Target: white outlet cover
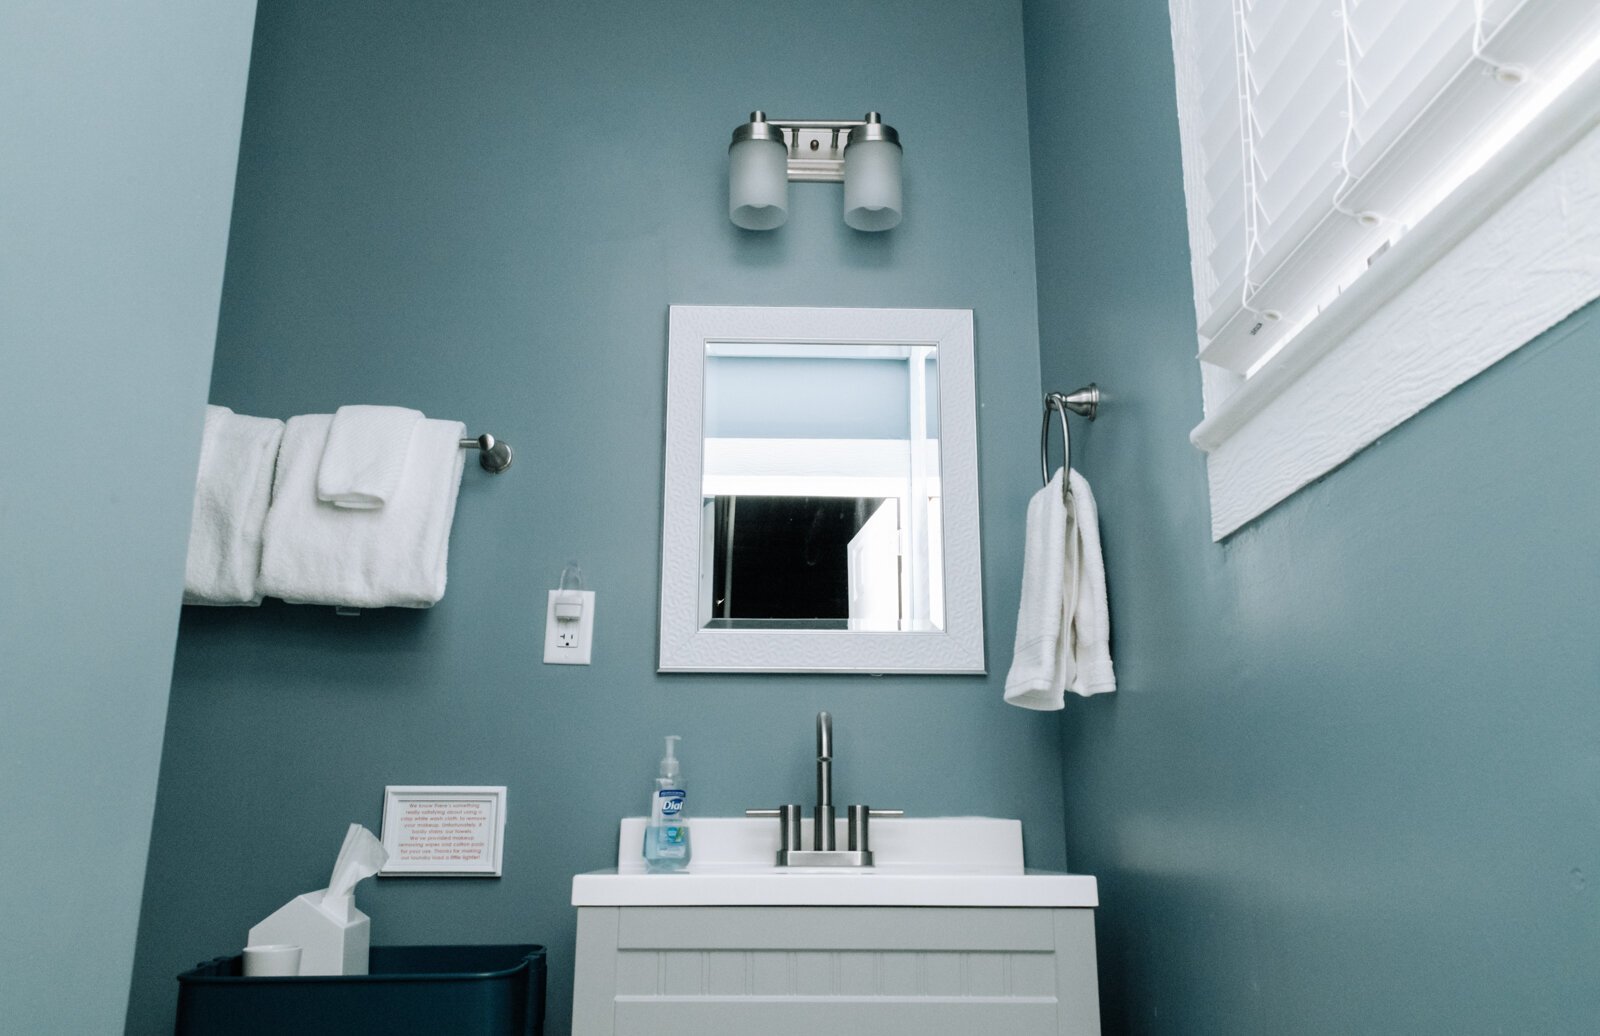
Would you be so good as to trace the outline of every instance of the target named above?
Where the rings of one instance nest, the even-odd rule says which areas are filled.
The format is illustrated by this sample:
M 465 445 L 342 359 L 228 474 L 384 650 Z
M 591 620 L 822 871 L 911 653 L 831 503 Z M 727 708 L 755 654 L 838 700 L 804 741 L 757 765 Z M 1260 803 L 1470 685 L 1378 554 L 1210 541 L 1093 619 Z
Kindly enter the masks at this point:
M 544 663 L 549 664 L 589 665 L 591 661 L 595 600 L 595 591 L 551 590 L 548 595 L 544 645 Z M 557 619 L 556 608 L 558 603 L 565 604 L 578 603 L 581 607 L 581 613 L 577 619 Z

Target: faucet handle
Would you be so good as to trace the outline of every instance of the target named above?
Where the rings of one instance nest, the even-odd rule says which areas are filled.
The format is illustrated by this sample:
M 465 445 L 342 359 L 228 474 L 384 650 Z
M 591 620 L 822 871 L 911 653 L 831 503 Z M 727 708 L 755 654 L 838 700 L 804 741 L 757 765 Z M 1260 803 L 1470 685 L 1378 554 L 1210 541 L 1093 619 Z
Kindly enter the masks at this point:
M 848 821 L 848 850 L 870 854 L 869 839 L 869 817 L 904 817 L 904 811 L 899 809 L 878 809 L 859 804 L 849 806 L 847 811 Z
M 802 849 L 801 828 L 802 807 L 798 804 L 791 803 L 775 808 L 745 809 L 746 816 L 780 819 L 780 837 L 779 860 L 781 865 L 784 854 L 793 849 Z

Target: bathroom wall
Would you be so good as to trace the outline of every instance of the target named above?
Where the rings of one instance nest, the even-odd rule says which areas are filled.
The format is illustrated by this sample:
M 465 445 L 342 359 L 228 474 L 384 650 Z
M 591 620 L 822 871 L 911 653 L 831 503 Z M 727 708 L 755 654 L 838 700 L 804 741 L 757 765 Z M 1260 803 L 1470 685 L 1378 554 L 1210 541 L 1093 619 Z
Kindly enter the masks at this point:
M 469 464 L 453 530 L 448 594 L 437 608 L 337 618 L 329 608 L 184 609 L 128 1027 L 137 1034 L 170 1029 L 178 971 L 241 946 L 248 926 L 296 893 L 321 886 L 349 821 L 378 829 L 385 783 L 507 784 L 510 792 L 504 879 L 379 879 L 358 891 L 379 944 L 537 941 L 551 948 L 550 1033 L 568 1030 L 574 923 L 569 878 L 613 862 L 618 818 L 642 812 L 663 734 L 681 733 L 691 810 L 712 815 L 813 797 L 813 714 L 835 713 L 837 797 L 928 813 L 1021 816 L 1033 864 L 1064 864 L 1057 723 L 1001 704 L 1019 584 L 1022 513 L 1035 476 L 1039 377 L 1020 3 L 930 2 L 695 3 L 345 2 L 267 0 L 259 9 L 211 400 L 244 412 L 285 417 L 353 402 L 405 403 L 501 436 L 517 448 L 515 467 L 493 479 Z M 969 307 L 975 311 L 989 678 L 656 675 L 667 310 L 669 303 Z M 795 184 L 789 224 L 768 235 L 740 231 L 726 220 L 726 150 L 731 129 L 758 106 L 777 116 L 854 117 L 878 108 L 905 141 L 905 223 L 886 235 L 862 235 L 843 226 L 839 186 Z M 545 594 L 572 558 L 598 593 L 594 665 L 584 668 L 541 664 Z
M 0 1029 L 16 1033 L 117 1032 L 126 1009 L 178 620 L 188 524 L 221 287 L 255 2 L 103 2 L 5 4 L 0 11 L 0 422 L 7 448 L 0 456 L 0 915 Z
M 1025 7 L 1044 386 L 1064 391 L 1096 379 L 1109 396 L 1098 422 L 1074 422 L 1074 460 L 1095 485 L 1109 575 L 1119 692 L 1069 704 L 1061 719 L 1067 854 L 1075 869 L 1098 875 L 1101 988 L 1107 1033 L 1579 1032 L 1600 1030 L 1600 918 L 1592 882 L 1600 869 L 1600 557 L 1594 534 L 1600 503 L 1600 423 L 1592 399 L 1600 374 L 1600 307 L 1591 305 L 1220 545 L 1209 542 L 1203 457 L 1186 440 L 1201 414 L 1166 4 L 1028 0 Z

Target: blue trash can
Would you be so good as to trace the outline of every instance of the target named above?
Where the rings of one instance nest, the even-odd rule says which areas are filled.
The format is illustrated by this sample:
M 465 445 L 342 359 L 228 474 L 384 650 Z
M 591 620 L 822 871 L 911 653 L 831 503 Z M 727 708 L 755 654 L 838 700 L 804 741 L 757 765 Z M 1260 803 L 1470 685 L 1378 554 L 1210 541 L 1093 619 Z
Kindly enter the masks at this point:
M 342 1036 L 439 1036 L 542 1036 L 546 978 L 545 949 L 536 945 L 473 945 L 451 946 L 372 947 L 366 976 L 244 977 L 241 955 L 218 957 L 176 977 L 180 985 L 176 1029 L 177 1036 L 263 1036 L 331 1034 Z

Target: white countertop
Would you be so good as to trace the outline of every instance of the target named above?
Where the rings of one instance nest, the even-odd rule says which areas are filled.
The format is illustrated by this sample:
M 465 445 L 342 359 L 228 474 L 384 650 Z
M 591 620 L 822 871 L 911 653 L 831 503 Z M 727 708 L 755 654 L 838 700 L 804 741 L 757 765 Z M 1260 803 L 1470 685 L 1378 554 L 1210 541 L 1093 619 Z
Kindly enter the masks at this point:
M 693 865 L 684 872 L 664 874 L 623 873 L 611 869 L 574 876 L 571 902 L 576 906 L 951 906 L 974 907 L 1098 907 L 1097 881 L 1093 876 L 1037 871 L 1009 874 L 973 874 L 897 871 L 887 864 L 861 870 L 767 868 L 763 871 L 696 870 Z
M 873 822 L 871 836 L 876 865 L 868 869 L 776 867 L 778 831 L 776 820 L 740 818 L 699 818 L 690 820 L 692 862 L 682 873 L 649 874 L 640 854 L 645 818 L 624 818 L 619 831 L 618 868 L 574 876 L 571 902 L 576 906 L 908 906 L 1092 908 L 1098 906 L 1098 884 L 1092 876 L 1024 869 L 1020 821 L 989 818 L 902 818 Z M 805 822 L 805 839 L 810 840 L 810 821 Z M 838 844 L 845 844 L 842 825 Z

